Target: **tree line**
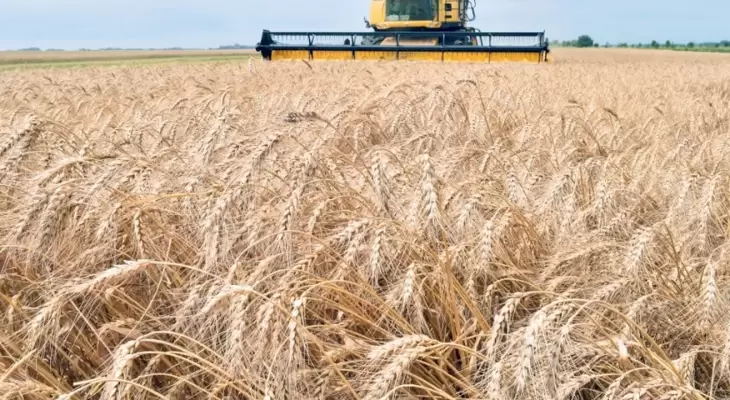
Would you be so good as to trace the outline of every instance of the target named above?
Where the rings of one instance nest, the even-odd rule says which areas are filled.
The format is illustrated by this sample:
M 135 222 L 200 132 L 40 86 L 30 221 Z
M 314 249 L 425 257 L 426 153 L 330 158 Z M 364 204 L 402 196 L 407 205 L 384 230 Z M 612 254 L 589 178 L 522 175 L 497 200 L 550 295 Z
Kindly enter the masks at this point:
M 607 43 L 601 45 L 589 35 L 580 35 L 577 39 L 560 41 L 555 40 L 550 43 L 556 47 L 577 47 L 581 48 L 594 47 L 640 48 L 651 48 L 658 49 L 662 48 L 669 49 L 717 49 L 723 51 L 730 51 L 730 40 L 725 40 L 714 42 L 705 42 L 697 43 L 693 42 L 683 43 L 677 43 L 667 40 L 662 43 L 656 40 L 649 43 L 634 43 L 630 44 L 625 42 L 615 44 Z

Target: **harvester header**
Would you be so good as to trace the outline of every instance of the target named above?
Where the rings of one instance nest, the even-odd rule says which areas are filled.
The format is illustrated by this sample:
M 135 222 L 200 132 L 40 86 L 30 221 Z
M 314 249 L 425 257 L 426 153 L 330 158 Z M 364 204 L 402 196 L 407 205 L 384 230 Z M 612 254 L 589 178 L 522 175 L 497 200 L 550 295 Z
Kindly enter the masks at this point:
M 543 32 L 424 32 L 400 31 L 355 33 L 349 32 L 272 32 L 265 30 L 256 49 L 267 60 L 393 60 L 492 62 L 509 61 L 546 62 L 549 51 L 548 43 Z
M 544 32 L 482 32 L 467 26 L 467 22 L 473 21 L 475 17 L 475 0 L 371 0 L 371 20 L 365 20 L 366 28 L 372 28 L 372 32 L 272 32 L 265 29 L 255 49 L 267 60 L 389 60 L 491 62 L 548 62 L 549 44 Z

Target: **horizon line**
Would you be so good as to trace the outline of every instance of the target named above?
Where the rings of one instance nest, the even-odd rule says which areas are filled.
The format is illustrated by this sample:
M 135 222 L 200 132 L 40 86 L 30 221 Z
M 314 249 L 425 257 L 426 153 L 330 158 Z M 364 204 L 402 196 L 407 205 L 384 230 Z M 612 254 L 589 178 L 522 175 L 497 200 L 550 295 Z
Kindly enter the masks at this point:
M 236 43 L 231 45 L 220 45 L 217 47 L 183 47 L 179 46 L 163 47 L 111 47 L 89 48 L 55 48 L 51 47 L 47 48 L 43 48 L 32 46 L 23 48 L 7 49 L 0 49 L 0 51 L 11 52 L 74 51 L 195 51 L 224 50 L 240 50 L 255 49 L 256 44 L 240 44 Z M 680 46 L 685 46 L 690 43 L 696 45 L 716 45 L 730 42 L 730 40 L 723 40 L 689 41 L 685 43 L 668 41 L 673 45 Z M 593 39 L 594 44 L 602 43 L 601 46 L 608 44 L 612 46 L 616 46 L 626 44 L 630 46 L 643 45 L 651 45 L 653 41 L 643 42 L 603 42 Z M 577 38 L 572 39 L 549 39 L 551 44 L 560 44 L 577 42 Z M 653 40 L 663 46 L 667 41 Z

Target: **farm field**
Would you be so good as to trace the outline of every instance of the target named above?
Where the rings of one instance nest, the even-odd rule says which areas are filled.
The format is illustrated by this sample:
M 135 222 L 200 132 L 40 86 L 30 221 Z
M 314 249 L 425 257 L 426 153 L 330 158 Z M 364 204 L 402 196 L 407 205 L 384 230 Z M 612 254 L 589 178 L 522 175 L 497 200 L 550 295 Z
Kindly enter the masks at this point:
M 175 61 L 226 60 L 245 59 L 255 54 L 255 50 L 183 50 L 133 51 L 122 50 L 118 51 L 0 51 L 0 68 L 38 67 L 59 66 L 108 65 L 170 62 Z
M 730 398 L 730 55 L 639 50 L 560 49 L 553 64 L 470 65 L 466 64 L 313 62 L 178 63 L 97 68 L 5 70 L 0 76 L 0 394 L 24 399 L 663 399 Z

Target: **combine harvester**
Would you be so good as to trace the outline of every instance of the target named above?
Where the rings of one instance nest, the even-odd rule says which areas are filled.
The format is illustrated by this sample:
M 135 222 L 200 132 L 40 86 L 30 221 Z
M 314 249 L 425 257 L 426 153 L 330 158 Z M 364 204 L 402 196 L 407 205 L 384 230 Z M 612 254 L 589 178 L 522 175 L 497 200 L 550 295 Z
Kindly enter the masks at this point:
M 255 49 L 267 60 L 398 60 L 484 62 L 548 62 L 549 44 L 544 32 L 482 32 L 466 25 L 475 19 L 475 0 L 371 0 L 371 20 L 364 20 L 368 29 L 372 28 L 373 32 L 271 32 L 265 29 Z

